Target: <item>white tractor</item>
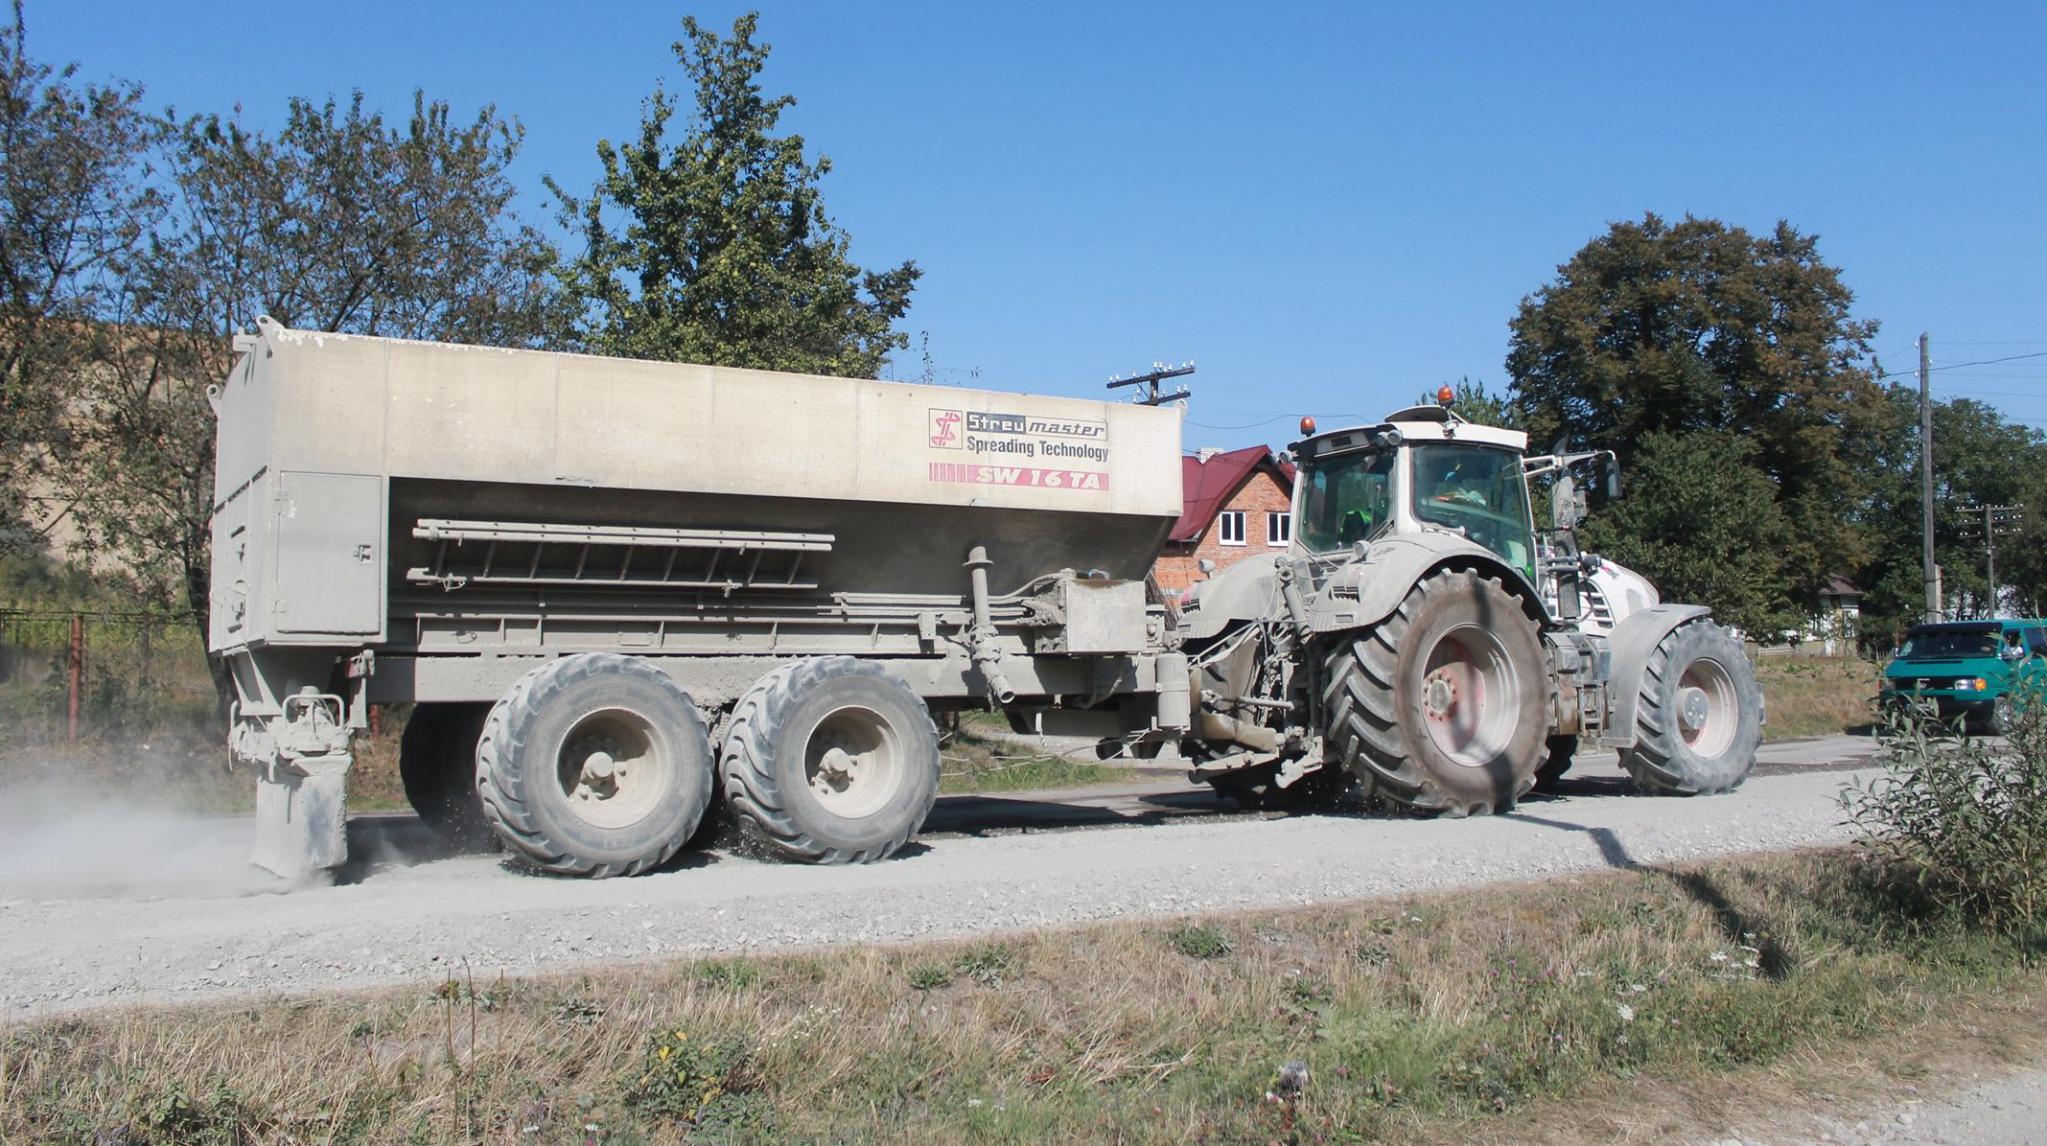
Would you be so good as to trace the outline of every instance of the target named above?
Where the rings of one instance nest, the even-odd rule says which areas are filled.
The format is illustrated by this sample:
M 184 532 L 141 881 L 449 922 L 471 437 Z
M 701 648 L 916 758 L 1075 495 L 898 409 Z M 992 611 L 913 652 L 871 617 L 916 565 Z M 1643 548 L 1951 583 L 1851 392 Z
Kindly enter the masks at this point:
M 1444 404 L 1403 409 L 1380 423 L 1318 433 L 1309 419 L 1292 451 L 1299 468 L 1293 505 L 1293 542 L 1287 553 L 1241 561 L 1199 585 L 1179 618 L 1193 672 L 1196 774 L 1241 801 L 1256 803 L 1357 786 L 1393 806 L 1457 816 L 1507 810 L 1537 782 L 1561 777 L 1582 742 L 1613 748 L 1638 787 L 1660 794 L 1701 795 L 1731 791 L 1751 772 L 1764 718 L 1762 698 L 1743 644 L 1702 606 L 1665 604 L 1641 576 L 1579 551 L 1574 531 L 1584 515 L 1578 477 L 1599 469 L 1619 494 L 1611 452 L 1527 457 L 1524 433 L 1465 422 Z M 1530 478 L 1551 478 L 1552 527 L 1538 532 L 1531 517 Z

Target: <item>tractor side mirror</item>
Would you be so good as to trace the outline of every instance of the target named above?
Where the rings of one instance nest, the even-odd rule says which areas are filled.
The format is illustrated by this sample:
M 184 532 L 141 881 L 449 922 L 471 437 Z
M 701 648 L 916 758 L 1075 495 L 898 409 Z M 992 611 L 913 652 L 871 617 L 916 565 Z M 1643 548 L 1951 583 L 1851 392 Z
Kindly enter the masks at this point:
M 1606 495 L 1609 501 L 1618 500 L 1622 495 L 1622 487 L 1619 464 L 1617 458 L 1609 457 L 1606 468 L 1605 480 L 1606 484 Z
M 1573 529 L 1584 520 L 1587 510 L 1585 502 L 1578 492 L 1575 480 L 1567 473 L 1560 473 L 1552 489 L 1552 515 L 1554 528 L 1560 531 Z

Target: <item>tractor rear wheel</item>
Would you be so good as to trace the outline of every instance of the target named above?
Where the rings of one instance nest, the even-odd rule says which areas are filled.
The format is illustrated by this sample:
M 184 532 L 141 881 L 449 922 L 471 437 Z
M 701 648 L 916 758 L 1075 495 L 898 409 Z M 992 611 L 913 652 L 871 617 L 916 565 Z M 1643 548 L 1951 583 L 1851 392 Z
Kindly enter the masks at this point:
M 937 732 L 928 707 L 907 683 L 879 663 L 832 655 L 788 664 L 764 676 L 737 703 L 720 752 L 720 773 L 726 798 L 735 815 L 773 851 L 797 861 L 834 864 L 874 862 L 895 853 L 922 824 L 936 800 L 940 768 Z
M 1326 658 L 1324 700 L 1331 757 L 1370 780 L 1378 796 L 1409 809 L 1458 816 L 1508 810 L 1531 787 L 1544 756 L 1550 684 L 1537 626 L 1499 580 L 1464 571 L 1442 571 L 1418 582 L 1391 616 L 1331 650 Z
M 408 717 L 400 739 L 398 769 L 407 800 L 425 824 L 461 851 L 493 850 L 498 842 L 476 790 L 476 748 L 491 705 L 487 703 L 416 704 Z
M 1651 655 L 1639 689 L 1635 725 L 1637 745 L 1621 754 L 1621 763 L 1638 787 L 1652 793 L 1686 796 L 1727 792 L 1739 786 L 1751 772 L 1761 735 L 1763 697 L 1743 647 L 1728 630 L 1707 620 L 1682 624 L 1663 638 Z

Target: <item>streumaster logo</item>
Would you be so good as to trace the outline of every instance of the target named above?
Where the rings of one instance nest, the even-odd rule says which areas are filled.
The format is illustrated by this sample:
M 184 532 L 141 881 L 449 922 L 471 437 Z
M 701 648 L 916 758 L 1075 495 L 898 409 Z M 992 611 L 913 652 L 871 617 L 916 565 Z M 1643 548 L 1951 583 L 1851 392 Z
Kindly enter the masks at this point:
M 967 412 L 966 417 L 968 431 L 975 433 L 1012 435 L 1036 434 L 1045 436 L 1099 439 L 1106 436 L 1106 424 L 1101 422 L 1034 418 L 1023 415 L 982 412 Z
M 961 449 L 965 445 L 959 428 L 964 416 L 961 411 L 944 409 L 929 409 L 930 445 L 935 448 Z
M 929 480 L 937 482 L 1021 486 L 1052 489 L 1107 490 L 1109 474 L 1099 469 L 1067 468 L 1082 465 L 1107 465 L 1109 458 L 1106 422 L 1077 419 L 1057 419 L 1017 413 L 930 408 L 928 444 L 933 449 L 957 450 L 1001 464 L 984 465 L 954 462 L 930 462 Z M 1009 462 L 1033 462 L 1042 464 L 1013 465 Z

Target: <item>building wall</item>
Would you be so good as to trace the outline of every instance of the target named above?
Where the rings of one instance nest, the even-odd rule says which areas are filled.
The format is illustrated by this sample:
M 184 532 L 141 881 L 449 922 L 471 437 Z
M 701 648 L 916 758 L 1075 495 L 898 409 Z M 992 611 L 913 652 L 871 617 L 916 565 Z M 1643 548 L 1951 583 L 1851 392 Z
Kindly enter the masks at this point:
M 1242 546 L 1221 544 L 1219 522 L 1213 522 L 1191 543 L 1169 543 L 1155 565 L 1155 574 L 1163 592 L 1176 596 L 1202 579 L 1197 564 L 1203 559 L 1213 560 L 1218 570 L 1250 556 L 1281 552 L 1284 546 L 1268 545 L 1267 512 L 1289 512 L 1291 495 L 1272 473 L 1262 469 L 1255 473 L 1221 511 L 1242 510 L 1246 517 L 1246 543 Z

